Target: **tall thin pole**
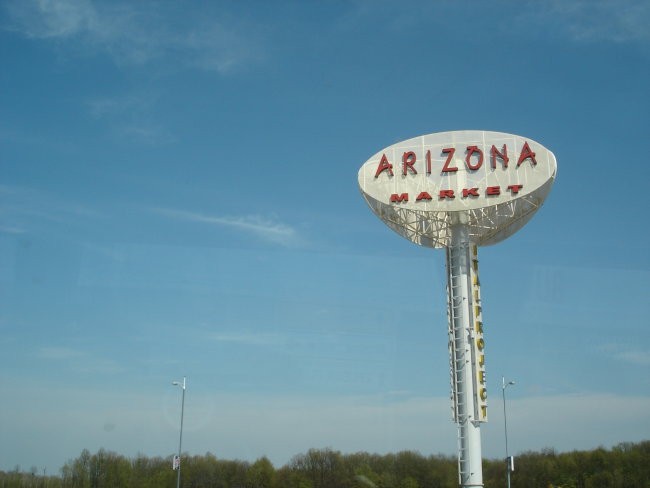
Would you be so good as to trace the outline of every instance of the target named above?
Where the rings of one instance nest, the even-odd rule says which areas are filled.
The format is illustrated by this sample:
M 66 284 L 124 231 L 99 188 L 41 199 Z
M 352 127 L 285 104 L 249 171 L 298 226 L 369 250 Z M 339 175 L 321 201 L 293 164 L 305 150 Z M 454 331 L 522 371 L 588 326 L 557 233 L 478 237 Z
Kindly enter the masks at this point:
M 180 386 L 182 389 L 182 406 L 181 411 L 180 434 L 179 438 L 178 459 L 177 482 L 177 488 L 180 488 L 181 464 L 182 439 L 183 431 L 184 407 L 184 402 L 186 386 L 186 377 L 183 377 L 182 385 L 178 382 L 171 383 L 176 386 Z
M 511 466 L 508 447 L 507 419 L 506 410 L 506 402 L 505 391 L 507 386 L 516 384 L 514 381 L 509 381 L 506 385 L 505 378 L 506 377 L 502 377 L 502 390 L 503 400 L 504 422 L 505 443 L 506 461 L 507 483 L 507 488 L 510 488 L 510 478 Z

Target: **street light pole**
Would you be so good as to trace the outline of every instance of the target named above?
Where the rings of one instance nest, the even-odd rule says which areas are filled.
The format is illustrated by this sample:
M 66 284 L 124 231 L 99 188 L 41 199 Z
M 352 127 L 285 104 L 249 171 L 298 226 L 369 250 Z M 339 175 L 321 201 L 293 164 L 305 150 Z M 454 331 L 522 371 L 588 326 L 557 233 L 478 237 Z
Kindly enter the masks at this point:
M 184 401 L 186 386 L 186 377 L 183 377 L 183 381 L 182 383 L 175 381 L 172 382 L 172 385 L 176 386 L 180 386 L 182 389 L 182 404 L 181 413 L 180 432 L 178 454 L 178 463 L 177 484 L 177 488 L 180 488 L 181 461 L 182 439 L 183 429 L 184 407 Z
M 505 382 L 505 377 L 502 377 L 502 389 L 503 401 L 504 421 L 505 443 L 506 460 L 507 482 L 507 488 L 510 488 L 510 483 L 511 463 L 508 448 L 507 418 L 506 413 L 506 402 L 505 391 L 507 387 L 516 383 L 513 381 Z

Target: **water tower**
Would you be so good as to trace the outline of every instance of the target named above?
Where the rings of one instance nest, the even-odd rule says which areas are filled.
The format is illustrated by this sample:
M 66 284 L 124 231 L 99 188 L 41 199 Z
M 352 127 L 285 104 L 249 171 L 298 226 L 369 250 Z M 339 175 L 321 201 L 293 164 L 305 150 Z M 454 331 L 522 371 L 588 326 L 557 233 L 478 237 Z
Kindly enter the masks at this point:
M 365 200 L 375 214 L 388 226 L 402 236 L 418 245 L 446 249 L 449 348 L 453 420 L 458 424 L 458 458 L 459 484 L 463 487 L 483 487 L 480 425 L 488 420 L 487 386 L 485 364 L 485 344 L 478 267 L 478 247 L 498 243 L 514 233 L 527 223 L 543 203 L 555 180 L 557 164 L 553 153 L 532 139 L 506 133 L 470 130 L 434 133 L 399 142 L 379 151 L 364 163 L 358 173 L 359 186 Z

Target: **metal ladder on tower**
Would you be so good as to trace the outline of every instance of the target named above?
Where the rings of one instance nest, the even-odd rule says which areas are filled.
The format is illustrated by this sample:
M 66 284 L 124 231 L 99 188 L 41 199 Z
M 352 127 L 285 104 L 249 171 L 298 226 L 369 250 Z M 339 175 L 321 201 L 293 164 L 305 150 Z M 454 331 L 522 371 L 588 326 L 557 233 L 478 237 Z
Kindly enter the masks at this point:
M 464 302 L 462 287 L 468 283 L 463 283 L 464 278 L 460 269 L 460 254 L 467 251 L 464 246 L 460 248 L 447 248 L 448 290 L 448 302 L 450 353 L 452 373 L 452 385 L 455 402 L 454 416 L 458 426 L 458 463 L 459 481 L 461 485 L 469 478 L 470 474 L 467 468 L 468 464 L 468 445 L 466 441 L 466 426 L 472 416 L 468 410 L 467 400 L 465 393 L 464 382 L 469 380 L 466 377 L 466 365 L 471 359 L 470 352 L 467 348 L 467 342 L 463 336 L 471 331 L 465 330 L 463 318 L 463 308 L 469 307 Z

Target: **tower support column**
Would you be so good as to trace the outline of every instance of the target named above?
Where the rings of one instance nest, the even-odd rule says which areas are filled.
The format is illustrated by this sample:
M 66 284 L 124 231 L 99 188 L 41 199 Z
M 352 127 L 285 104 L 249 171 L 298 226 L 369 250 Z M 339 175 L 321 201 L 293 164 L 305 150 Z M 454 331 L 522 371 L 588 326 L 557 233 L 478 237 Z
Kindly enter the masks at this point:
M 483 487 L 481 442 L 478 397 L 478 375 L 475 345 L 474 308 L 480 306 L 473 299 L 472 292 L 471 271 L 472 261 L 468 227 L 462 222 L 451 227 L 451 244 L 447 249 L 448 326 L 453 417 L 458 426 L 458 460 L 459 482 L 461 487 Z

